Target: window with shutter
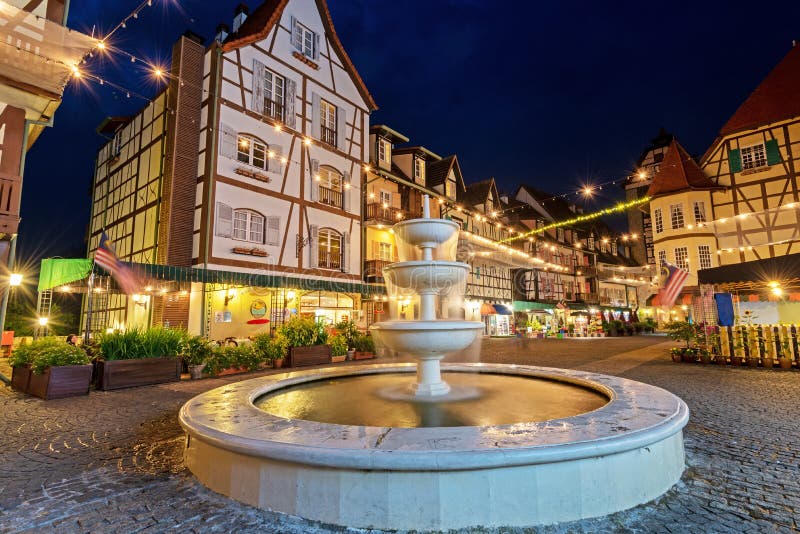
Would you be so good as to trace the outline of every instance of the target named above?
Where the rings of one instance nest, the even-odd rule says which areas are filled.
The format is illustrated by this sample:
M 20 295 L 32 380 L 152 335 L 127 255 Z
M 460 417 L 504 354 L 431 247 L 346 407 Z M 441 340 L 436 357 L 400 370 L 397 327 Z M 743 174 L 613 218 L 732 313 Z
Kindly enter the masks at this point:
M 289 79 L 285 79 L 286 93 L 284 117 L 283 119 L 287 127 L 292 129 L 296 129 L 296 113 L 295 109 L 296 93 L 296 81 Z
M 216 202 L 216 214 L 215 235 L 222 237 L 231 237 L 232 233 L 233 219 L 233 211 L 232 207 L 221 202 Z
M 285 79 L 281 76 L 265 68 L 264 73 L 263 104 L 263 114 L 278 120 L 282 121 L 284 117 L 285 87 Z
M 744 170 L 760 168 L 767 165 L 767 159 L 765 145 L 762 143 L 755 145 L 741 148 L 741 163 Z
M 733 149 L 728 151 L 729 167 L 731 172 L 739 172 L 742 170 L 742 166 L 741 151 L 738 149 Z
M 322 98 L 320 101 L 320 135 L 319 139 L 323 142 L 335 147 L 337 144 L 337 107 Z
M 293 23 L 292 44 L 297 50 L 310 59 L 314 59 L 317 57 L 318 39 L 315 33 L 295 19 L 292 18 Z
M 778 141 L 775 139 L 770 139 L 765 142 L 765 146 L 767 162 L 768 165 L 772 165 L 779 164 L 782 160 L 779 149 L 778 145 Z
M 276 216 L 269 216 L 267 220 L 266 245 L 280 245 L 280 217 Z

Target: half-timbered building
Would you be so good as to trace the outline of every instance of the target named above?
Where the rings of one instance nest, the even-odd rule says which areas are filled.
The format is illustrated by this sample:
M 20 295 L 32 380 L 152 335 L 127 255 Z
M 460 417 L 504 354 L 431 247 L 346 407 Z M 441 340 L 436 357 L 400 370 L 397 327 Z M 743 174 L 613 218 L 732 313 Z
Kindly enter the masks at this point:
M 95 205 L 111 207 L 93 211 L 90 253 L 96 248 L 102 229 L 114 240 L 122 260 L 183 269 L 178 276 L 167 276 L 142 299 L 120 297 L 118 322 L 125 323 L 138 307 L 147 309 L 148 322 L 186 326 L 216 339 L 248 335 L 263 327 L 242 326 L 254 322 L 276 327 L 293 314 L 309 314 L 335 321 L 358 316 L 362 292 L 361 200 L 368 149 L 369 114 L 377 107 L 340 42 L 324 0 L 268 0 L 250 14 L 244 5 L 237 8 L 230 33 L 221 26 L 214 42 L 207 48 L 197 39 L 185 35 L 174 49 L 170 87 L 133 119 L 119 123 L 111 141 L 101 150 L 95 182 Z M 131 203 L 106 202 L 109 163 L 118 180 L 126 180 Z M 170 283 L 169 277 L 189 281 L 190 285 Z

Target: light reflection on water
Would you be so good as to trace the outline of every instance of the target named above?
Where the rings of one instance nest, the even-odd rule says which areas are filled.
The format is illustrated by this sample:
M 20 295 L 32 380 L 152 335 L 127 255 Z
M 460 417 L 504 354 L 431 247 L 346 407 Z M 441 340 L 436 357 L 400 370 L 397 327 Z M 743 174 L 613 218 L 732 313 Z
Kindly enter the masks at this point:
M 355 376 L 318 381 L 279 390 L 256 400 L 256 407 L 282 418 L 307 420 L 333 424 L 367 426 L 418 427 L 484 426 L 543 421 L 568 417 L 594 410 L 606 404 L 609 400 L 605 395 L 587 388 L 545 379 L 517 376 L 468 373 L 443 373 L 443 379 L 457 390 L 479 389 L 477 398 L 439 402 L 421 402 L 394 399 L 384 393 L 408 387 L 415 375 L 408 373 Z

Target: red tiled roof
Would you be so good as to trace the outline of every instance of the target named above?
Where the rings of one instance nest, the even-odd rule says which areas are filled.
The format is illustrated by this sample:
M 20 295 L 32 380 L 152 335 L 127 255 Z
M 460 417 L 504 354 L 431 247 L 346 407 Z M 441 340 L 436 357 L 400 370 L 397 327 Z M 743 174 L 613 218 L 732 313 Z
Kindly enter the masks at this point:
M 648 191 L 648 196 L 654 197 L 680 191 L 691 190 L 722 189 L 722 187 L 714 184 L 704 173 L 695 161 L 674 138 L 668 151 L 652 181 Z
M 228 51 L 242 47 L 265 39 L 274 26 L 278 23 L 289 0 L 267 0 L 245 19 L 238 32 L 230 35 L 223 45 L 223 50 Z M 370 110 L 375 111 L 378 107 L 341 43 L 335 30 L 326 1 L 322 0 L 315 0 L 327 35 L 333 47 L 341 58 L 350 76 Z
M 767 76 L 737 110 L 720 131 L 720 135 L 724 136 L 741 130 L 752 129 L 756 127 L 789 118 L 800 116 L 800 46 L 795 45 L 789 52 Z

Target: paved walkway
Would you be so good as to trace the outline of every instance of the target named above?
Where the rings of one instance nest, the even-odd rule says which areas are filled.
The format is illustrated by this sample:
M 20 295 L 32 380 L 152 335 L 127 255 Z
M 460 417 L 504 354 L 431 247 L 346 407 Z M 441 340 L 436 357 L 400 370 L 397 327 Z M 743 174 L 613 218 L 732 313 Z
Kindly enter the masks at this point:
M 246 507 L 204 489 L 181 465 L 184 438 L 175 417 L 180 406 L 195 394 L 234 381 L 257 376 L 252 374 L 107 392 L 92 392 L 89 396 L 43 402 L 0 387 L 0 532 L 266 532 L 285 533 L 346 531 Z M 658 501 L 600 519 L 542 528 L 535 532 L 791 532 L 800 528 L 800 373 L 672 363 L 663 337 L 641 337 L 585 340 L 485 340 L 480 354 L 483 361 L 568 367 L 618 375 L 664 387 L 685 399 L 692 412 L 685 434 L 688 467 L 681 482 Z

